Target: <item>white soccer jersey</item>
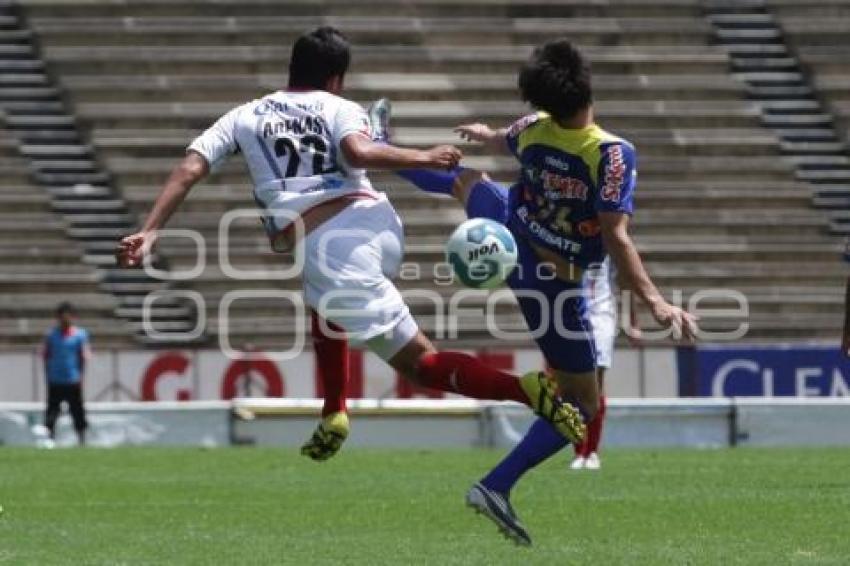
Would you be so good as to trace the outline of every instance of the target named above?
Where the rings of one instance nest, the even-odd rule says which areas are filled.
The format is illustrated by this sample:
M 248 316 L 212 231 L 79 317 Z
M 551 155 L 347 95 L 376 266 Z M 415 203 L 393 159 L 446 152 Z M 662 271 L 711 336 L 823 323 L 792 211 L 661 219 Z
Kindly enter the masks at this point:
M 339 145 L 347 135 L 371 134 L 367 115 L 357 104 L 323 91 L 293 92 L 279 91 L 231 110 L 188 146 L 202 155 L 215 169 L 230 156 L 242 152 L 254 184 L 255 201 L 268 213 L 263 223 L 272 238 L 310 208 L 345 195 L 362 194 L 372 197 L 354 202 L 304 236 L 294 251 L 303 261 L 304 295 L 307 303 L 324 318 L 344 327 L 353 347 L 367 347 L 384 359 L 390 359 L 419 332 L 418 327 L 391 279 L 398 271 L 404 248 L 402 221 L 384 194 L 373 190 L 364 170 L 355 169 L 347 165 Z
M 269 214 L 264 222 L 270 237 L 286 228 L 294 219 L 316 205 L 348 194 L 361 193 L 377 196 L 363 170 L 349 167 L 340 149 L 340 143 L 346 136 L 356 133 L 370 135 L 368 116 L 358 104 L 324 91 L 279 91 L 234 108 L 193 141 L 188 149 L 201 153 L 215 171 L 229 156 L 242 152 L 253 181 L 255 200 Z

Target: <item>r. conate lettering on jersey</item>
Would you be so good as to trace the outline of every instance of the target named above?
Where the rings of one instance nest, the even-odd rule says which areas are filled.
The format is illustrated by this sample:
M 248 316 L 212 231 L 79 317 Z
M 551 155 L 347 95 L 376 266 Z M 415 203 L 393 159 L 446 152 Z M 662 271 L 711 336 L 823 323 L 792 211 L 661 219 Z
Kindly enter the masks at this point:
M 547 244 L 560 250 L 568 255 L 580 253 L 582 248 L 581 244 L 577 242 L 556 234 L 551 231 L 542 225 L 536 219 L 532 219 L 526 206 L 519 206 L 516 212 L 518 217 L 526 226 L 530 232 Z

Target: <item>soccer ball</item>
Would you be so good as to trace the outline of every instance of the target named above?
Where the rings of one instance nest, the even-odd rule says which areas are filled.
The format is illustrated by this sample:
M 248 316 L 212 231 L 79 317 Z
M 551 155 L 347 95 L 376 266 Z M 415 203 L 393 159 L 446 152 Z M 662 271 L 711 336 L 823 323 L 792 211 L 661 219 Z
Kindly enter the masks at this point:
M 514 238 L 504 225 L 489 219 L 477 218 L 468 220 L 459 225 L 449 238 L 446 248 L 446 257 L 456 276 L 465 286 L 478 289 L 488 289 L 496 287 L 503 283 L 515 267 L 517 262 L 517 247 Z

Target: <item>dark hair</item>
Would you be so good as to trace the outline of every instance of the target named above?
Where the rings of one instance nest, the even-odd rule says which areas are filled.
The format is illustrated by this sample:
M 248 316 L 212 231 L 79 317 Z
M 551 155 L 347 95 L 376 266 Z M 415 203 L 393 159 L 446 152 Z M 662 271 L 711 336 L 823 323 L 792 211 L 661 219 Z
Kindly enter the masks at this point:
M 73 305 L 69 302 L 66 301 L 59 304 L 56 308 L 56 315 L 59 316 L 66 314 L 74 315 L 76 311 Z
M 520 70 L 518 83 L 522 98 L 535 108 L 547 112 L 558 121 L 568 120 L 592 103 L 591 72 L 589 63 L 574 45 L 565 38 L 550 41 L 535 49 L 531 57 Z
M 348 69 L 350 62 L 350 47 L 347 38 L 338 30 L 329 26 L 322 26 L 299 37 L 293 46 L 289 68 L 289 87 L 324 89 L 329 79 L 336 76 L 344 76 Z

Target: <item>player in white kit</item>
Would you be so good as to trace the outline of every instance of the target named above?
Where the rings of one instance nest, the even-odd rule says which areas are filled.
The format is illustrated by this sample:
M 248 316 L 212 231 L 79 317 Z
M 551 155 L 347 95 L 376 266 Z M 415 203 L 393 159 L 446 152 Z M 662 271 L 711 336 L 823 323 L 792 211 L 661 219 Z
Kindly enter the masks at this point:
M 606 256 L 596 269 L 590 270 L 586 275 L 587 312 L 593 331 L 596 356 L 596 369 L 599 392 L 599 407 L 597 412 L 587 425 L 587 434 L 583 442 L 574 445 L 575 457 L 570 466 L 573 469 L 599 469 L 601 465 L 598 452 L 607 405 L 604 384 L 606 372 L 612 367 L 615 340 L 617 333 L 617 303 L 614 293 L 616 270 L 611 264 L 610 256 Z
M 438 352 L 419 329 L 391 279 L 398 273 L 404 251 L 402 222 L 384 193 L 375 190 L 366 175 L 366 169 L 450 169 L 456 167 L 462 155 L 454 146 L 439 146 L 426 150 L 407 149 L 373 141 L 367 115 L 359 105 L 340 97 L 350 60 L 349 43 L 339 31 L 324 26 L 301 36 L 293 46 L 288 88 L 234 108 L 193 141 L 163 187 L 141 231 L 122 239 L 117 252 L 120 266 L 138 266 L 156 241 L 157 233 L 196 183 L 234 154 L 242 153 L 254 184 L 254 199 L 263 213 L 265 228 L 274 249 L 294 249 L 302 262 L 304 294 L 307 304 L 325 320 L 342 330 L 353 345 L 368 348 L 417 385 L 480 399 L 512 400 L 528 405 L 571 441 L 580 440 L 585 430 L 578 410 L 558 398 L 555 386 L 543 372 L 531 372 L 521 378 L 490 368 L 472 356 L 457 352 Z M 308 447 L 320 459 L 336 452 L 350 430 L 347 414 L 343 411 L 326 414 Z
M 598 470 L 601 466 L 599 455 L 602 433 L 607 412 L 607 400 L 605 384 L 607 372 L 613 364 L 615 342 L 618 332 L 617 272 L 611 261 L 609 255 L 595 269 L 588 271 L 586 284 L 588 317 L 592 325 L 596 354 L 596 374 L 600 399 L 598 411 L 587 425 L 587 433 L 583 442 L 574 446 L 575 457 L 569 467 L 575 470 L 583 469 Z M 630 318 L 626 335 L 633 346 L 639 344 L 641 332 L 633 305 L 628 311 Z

